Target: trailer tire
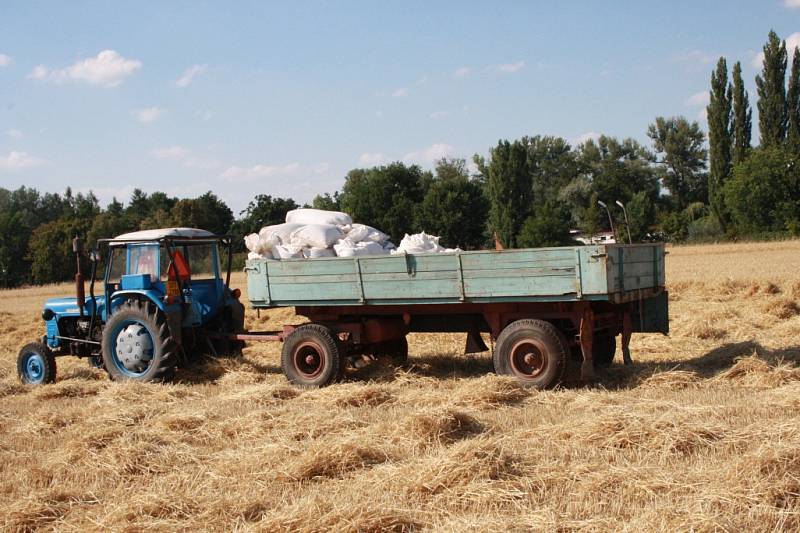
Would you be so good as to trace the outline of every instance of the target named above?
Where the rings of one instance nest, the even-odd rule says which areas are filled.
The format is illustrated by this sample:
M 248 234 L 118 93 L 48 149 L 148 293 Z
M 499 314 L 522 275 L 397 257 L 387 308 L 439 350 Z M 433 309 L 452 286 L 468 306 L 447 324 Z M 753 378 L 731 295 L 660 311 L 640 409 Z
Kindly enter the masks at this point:
M 569 352 L 561 334 L 553 324 L 539 319 L 522 319 L 511 323 L 503 329 L 498 337 L 493 356 L 493 364 L 497 374 L 513 376 L 524 386 L 540 389 L 552 388 L 561 382 L 567 362 Z
M 57 371 L 55 356 L 47 345 L 42 342 L 33 342 L 24 346 L 20 351 L 17 358 L 17 363 L 18 377 L 22 383 L 32 385 L 39 385 L 55 382 Z
M 111 379 L 117 381 L 161 382 L 169 380 L 173 377 L 178 360 L 178 346 L 171 337 L 165 314 L 152 303 L 136 300 L 129 300 L 111 315 L 104 328 L 101 343 L 103 364 Z M 141 352 L 141 360 L 147 360 L 146 367 L 140 370 L 129 361 L 120 358 L 119 354 L 126 351 L 126 347 L 117 345 L 122 343 L 133 343 L 132 349 Z
M 608 368 L 613 362 L 616 350 L 616 338 L 609 333 L 605 331 L 601 333 L 595 333 L 593 340 L 593 345 L 592 349 L 593 353 L 593 360 L 595 368 Z
M 285 340 L 282 348 L 281 363 L 282 370 L 285 376 L 291 383 L 306 388 L 319 388 L 333 383 L 343 375 L 344 369 L 344 363 L 339 341 L 329 328 L 316 324 L 306 324 L 296 328 Z

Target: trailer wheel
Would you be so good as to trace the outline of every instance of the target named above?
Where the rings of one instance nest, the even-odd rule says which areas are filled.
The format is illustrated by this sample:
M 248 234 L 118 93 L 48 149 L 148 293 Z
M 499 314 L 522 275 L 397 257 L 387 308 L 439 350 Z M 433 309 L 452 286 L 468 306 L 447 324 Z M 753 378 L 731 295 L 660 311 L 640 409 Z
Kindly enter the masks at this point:
M 549 322 L 535 319 L 524 319 L 513 322 L 504 328 L 498 337 L 493 357 L 495 371 L 501 375 L 514 376 L 523 386 L 544 389 L 557 385 L 562 379 L 569 352 L 559 331 Z
M 24 346 L 20 351 L 17 358 L 17 364 L 18 376 L 21 382 L 26 384 L 37 385 L 55 382 L 57 370 L 55 357 L 49 347 L 45 344 L 41 342 L 33 342 Z
M 400 338 L 380 343 L 376 351 L 376 355 L 381 356 L 387 356 L 391 358 L 394 365 L 402 367 L 407 365 L 408 361 L 408 342 L 406 336 Z
M 343 374 L 344 364 L 338 341 L 329 328 L 316 324 L 306 324 L 296 328 L 286 339 L 283 346 L 281 360 L 282 371 L 288 380 L 293 384 L 308 388 L 315 388 L 325 386 L 335 381 Z
M 594 367 L 599 368 L 607 368 L 612 364 L 616 350 L 616 342 L 615 337 L 605 331 L 601 333 L 595 333 L 592 346 Z
M 157 382 L 166 381 L 172 378 L 178 358 L 177 346 L 171 337 L 164 314 L 154 305 L 136 300 L 129 300 L 110 317 L 103 331 L 101 346 L 103 363 L 112 380 L 128 380 L 144 382 Z

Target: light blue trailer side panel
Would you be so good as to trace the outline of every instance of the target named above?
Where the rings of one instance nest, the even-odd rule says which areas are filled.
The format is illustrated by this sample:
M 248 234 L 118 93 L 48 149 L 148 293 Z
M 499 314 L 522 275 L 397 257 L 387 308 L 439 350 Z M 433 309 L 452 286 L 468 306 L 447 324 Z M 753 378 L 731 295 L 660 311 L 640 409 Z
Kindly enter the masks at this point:
M 564 301 L 610 299 L 611 294 L 664 286 L 664 245 L 595 245 L 589 246 L 411 255 L 369 256 L 350 258 L 322 258 L 310 260 L 251 260 L 247 262 L 248 294 L 253 307 L 265 307 L 303 305 L 315 306 L 364 304 L 369 305 L 520 301 Z

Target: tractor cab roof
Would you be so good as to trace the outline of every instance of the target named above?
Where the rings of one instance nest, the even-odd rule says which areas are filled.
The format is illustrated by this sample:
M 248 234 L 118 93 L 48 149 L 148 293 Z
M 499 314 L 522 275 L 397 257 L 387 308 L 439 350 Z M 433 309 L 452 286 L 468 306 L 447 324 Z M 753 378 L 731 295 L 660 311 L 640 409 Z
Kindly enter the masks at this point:
M 149 242 L 158 242 L 166 240 L 189 241 L 227 241 L 231 237 L 223 235 L 217 235 L 211 232 L 201 229 L 177 227 L 178 228 L 167 228 L 137 231 L 123 234 L 111 239 L 101 239 L 100 242 L 105 242 L 112 246 L 117 246 L 130 243 Z

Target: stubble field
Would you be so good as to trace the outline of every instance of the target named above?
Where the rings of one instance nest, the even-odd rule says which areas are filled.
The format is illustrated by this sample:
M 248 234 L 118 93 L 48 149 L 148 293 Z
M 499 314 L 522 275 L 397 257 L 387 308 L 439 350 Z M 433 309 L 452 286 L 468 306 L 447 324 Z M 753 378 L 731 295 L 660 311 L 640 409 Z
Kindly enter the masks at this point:
M 671 300 L 671 336 L 639 335 L 632 340 L 634 367 L 618 365 L 600 372 L 597 385 L 542 392 L 519 389 L 512 381 L 492 375 L 489 355 L 462 356 L 463 335 L 410 335 L 411 369 L 401 370 L 380 362 L 349 377 L 345 383 L 309 392 L 289 386 L 279 371 L 279 344 L 265 343 L 248 346 L 243 358 L 212 361 L 179 373 L 177 383 L 166 385 L 111 383 L 103 373 L 74 358 L 59 359 L 59 379 L 52 385 L 32 389 L 16 382 L 15 356 L 21 345 L 42 335 L 41 306 L 47 297 L 71 294 L 70 284 L 0 292 L 0 530 L 227 531 L 537 530 L 584 531 L 751 531 L 800 530 L 800 276 L 800 241 L 775 243 L 674 247 L 667 258 L 667 277 Z M 298 321 L 288 310 L 246 315 L 248 328 L 264 329 Z

